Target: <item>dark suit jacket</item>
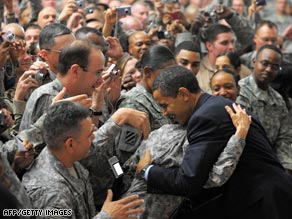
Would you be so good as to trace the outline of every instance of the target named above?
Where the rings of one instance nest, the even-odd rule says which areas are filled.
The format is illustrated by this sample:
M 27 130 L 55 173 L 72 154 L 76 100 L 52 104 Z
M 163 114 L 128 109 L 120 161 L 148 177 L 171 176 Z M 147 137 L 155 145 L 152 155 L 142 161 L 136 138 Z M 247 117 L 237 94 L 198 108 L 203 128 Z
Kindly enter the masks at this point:
M 292 178 L 285 171 L 276 157 L 262 127 L 254 117 L 246 141 L 246 146 L 235 171 L 226 184 L 219 188 L 223 195 L 220 204 L 226 218 L 269 218 L 273 219 L 282 218 L 292 218 Z M 208 94 L 202 94 L 190 119 L 187 126 L 187 134 L 190 145 L 179 168 L 169 169 L 164 169 L 154 165 L 149 171 L 147 184 L 149 188 L 157 189 L 169 194 L 173 194 L 185 196 L 195 200 L 201 192 L 212 166 L 216 161 L 219 155 L 226 145 L 230 137 L 236 132 L 229 115 L 223 106 L 227 105 L 231 106 L 232 103 L 222 97 L 215 97 Z M 214 209 L 206 207 L 206 212 L 212 212 Z M 202 218 L 210 218 L 206 216 Z

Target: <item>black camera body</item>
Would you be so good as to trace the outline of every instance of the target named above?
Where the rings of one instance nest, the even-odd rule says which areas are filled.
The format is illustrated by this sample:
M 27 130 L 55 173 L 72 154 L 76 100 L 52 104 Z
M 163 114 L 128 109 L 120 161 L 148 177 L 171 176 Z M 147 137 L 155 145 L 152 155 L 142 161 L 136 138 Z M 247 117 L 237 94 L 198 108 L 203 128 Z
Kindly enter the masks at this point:
M 161 31 L 157 31 L 157 35 L 158 39 L 171 39 L 171 35 L 169 31 L 165 30 L 159 30 Z
M 256 6 L 262 6 L 266 5 L 266 0 L 256 0 Z

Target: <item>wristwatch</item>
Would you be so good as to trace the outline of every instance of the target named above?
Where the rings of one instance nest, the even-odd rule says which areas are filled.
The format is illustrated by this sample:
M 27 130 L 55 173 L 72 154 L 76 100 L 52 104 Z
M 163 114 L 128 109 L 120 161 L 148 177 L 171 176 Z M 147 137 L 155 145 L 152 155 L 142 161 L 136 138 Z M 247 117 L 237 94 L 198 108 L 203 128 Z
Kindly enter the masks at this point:
M 145 180 L 145 174 L 147 169 L 150 165 L 150 164 L 145 166 L 141 169 L 140 173 L 140 177 Z
M 102 114 L 102 112 L 101 111 L 97 111 L 91 108 L 89 108 L 90 114 L 90 116 L 101 116 Z

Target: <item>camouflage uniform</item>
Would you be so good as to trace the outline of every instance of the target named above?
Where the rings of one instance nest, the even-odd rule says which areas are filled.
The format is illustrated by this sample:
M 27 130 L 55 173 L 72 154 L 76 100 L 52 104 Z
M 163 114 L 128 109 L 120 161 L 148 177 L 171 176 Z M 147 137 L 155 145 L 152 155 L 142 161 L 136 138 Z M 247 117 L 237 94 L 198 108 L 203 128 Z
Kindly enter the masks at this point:
M 95 216 L 96 213 L 93 200 L 92 188 L 89 182 L 89 173 L 76 161 L 73 166 L 77 174 L 77 178 L 71 174 L 67 168 L 52 154 L 45 148 L 38 157 L 30 168 L 23 177 L 23 183 L 32 202 L 33 208 L 44 209 L 72 209 L 72 216 L 66 218 L 86 219 L 95 218 L 102 218 L 107 219 L 112 217 L 104 212 Z
M 133 176 L 137 164 L 140 158 L 144 153 L 146 146 L 150 149 L 152 157 L 152 164 L 167 167 L 177 167 L 181 164 L 185 152 L 188 146 L 188 143 L 186 135 L 186 129 L 180 125 L 169 124 L 163 126 L 159 129 L 152 132 L 147 140 L 143 141 L 141 145 L 134 155 L 127 162 L 123 168 L 128 170 L 128 174 Z M 162 194 L 155 194 L 147 193 L 147 184 L 142 178 L 134 178 L 130 188 L 125 195 L 138 194 L 145 202 L 145 211 L 140 216 L 140 218 L 160 218 L 158 219 L 168 218 L 169 214 L 178 206 L 183 199 L 182 197 Z M 210 171 L 209 178 L 204 186 L 204 188 L 218 187 L 224 184 L 229 178 L 231 176 L 242 153 L 245 145 L 245 140 L 233 135 L 228 142 L 224 150 L 218 158 L 217 162 L 213 165 L 213 169 Z
M 63 86 L 60 80 L 59 79 L 55 79 L 55 80 L 47 84 L 41 86 L 35 90 L 34 90 L 26 104 L 26 108 L 23 115 L 19 130 L 22 131 L 20 130 L 28 129 L 32 124 L 36 122 L 39 117 L 44 114 L 47 108 L 51 105 L 52 101 L 53 98 L 62 90 Z M 68 97 L 68 93 L 65 97 L 66 98 Z
M 292 148 L 291 144 L 292 140 L 292 136 L 291 117 L 288 116 L 288 110 L 284 101 L 281 95 L 271 87 L 268 87 L 267 91 L 259 89 L 257 85 L 253 76 L 252 75 L 248 77 L 239 81 L 240 89 L 240 93 L 236 101 L 237 103 L 241 104 L 256 115 L 257 115 L 262 124 L 266 131 L 268 137 L 271 142 L 274 149 L 280 161 L 284 167 L 288 169 L 292 169 Z
M 148 91 L 147 93 L 146 89 L 142 86 L 138 84 L 133 88 L 129 91 L 122 95 L 119 101 L 118 107 L 120 108 L 124 107 L 131 108 L 144 112 L 148 115 L 150 121 L 151 129 L 152 130 L 159 129 L 162 125 L 170 123 L 169 122 L 169 120 L 165 117 L 162 114 L 161 108 L 154 99 L 152 95 Z
M 10 192 L 15 196 L 19 203 L 19 208 L 26 208 L 30 209 L 31 207 L 31 203 L 29 198 L 23 186 L 19 180 L 17 176 L 9 163 L 6 157 L 5 153 L 4 153 L 0 151 L 0 155 L 1 167 L 3 168 L 4 172 L 4 178 Z

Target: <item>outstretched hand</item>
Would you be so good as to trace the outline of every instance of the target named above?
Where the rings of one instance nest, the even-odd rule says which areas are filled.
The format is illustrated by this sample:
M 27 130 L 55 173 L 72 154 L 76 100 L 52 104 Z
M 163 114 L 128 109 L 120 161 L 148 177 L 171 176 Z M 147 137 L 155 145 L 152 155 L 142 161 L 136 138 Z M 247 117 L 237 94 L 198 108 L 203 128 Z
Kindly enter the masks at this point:
M 144 208 L 137 208 L 145 202 L 141 199 L 140 200 L 138 195 L 132 195 L 124 198 L 117 201 L 112 201 L 113 195 L 113 194 L 112 190 L 108 190 L 107 196 L 105 201 L 102 207 L 102 211 L 106 212 L 112 216 L 112 218 L 119 219 L 137 218 L 138 217 L 133 217 L 133 215 L 140 213 L 144 211 Z

